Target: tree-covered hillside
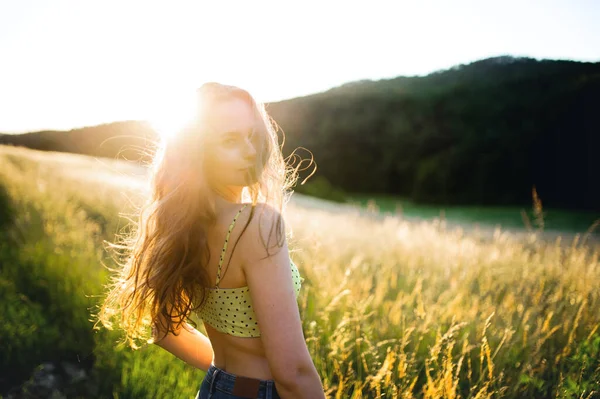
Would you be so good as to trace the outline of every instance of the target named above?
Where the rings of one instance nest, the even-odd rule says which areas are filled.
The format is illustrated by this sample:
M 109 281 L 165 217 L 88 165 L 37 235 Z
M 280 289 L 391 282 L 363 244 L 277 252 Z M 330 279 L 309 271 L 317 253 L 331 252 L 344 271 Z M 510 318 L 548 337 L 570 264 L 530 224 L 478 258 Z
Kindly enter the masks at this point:
M 134 160 L 146 160 L 150 159 L 142 153 L 148 150 L 151 143 L 159 138 L 148 122 L 142 121 L 121 121 L 96 126 L 74 129 L 67 131 L 41 131 L 22 134 L 0 134 L 0 144 L 11 144 L 39 150 L 75 153 L 104 157 Z
M 594 155 L 600 148 L 600 63 L 585 63 L 566 61 L 540 61 L 522 58 L 498 57 L 460 66 L 423 77 L 402 77 L 386 80 L 349 83 L 322 93 L 269 105 L 268 110 L 285 131 L 288 149 L 302 146 L 311 150 L 318 164 L 319 172 L 335 185 L 350 191 L 398 194 L 420 201 L 450 204 L 531 204 L 532 185 L 548 206 L 600 210 L 600 158 Z
M 398 194 L 419 202 L 447 204 L 530 204 L 533 185 L 546 206 L 558 208 L 600 210 L 599 159 L 595 154 L 600 147 L 600 63 L 542 60 L 503 56 L 479 61 L 420 77 L 400 77 L 385 80 L 353 82 L 313 95 L 267 104 L 267 109 L 285 133 L 284 156 L 300 146 L 311 150 L 318 167 L 316 176 L 336 187 L 350 192 Z M 120 122 L 65 132 L 46 132 L 0 136 L 0 143 L 13 143 L 39 149 L 75 152 L 114 157 L 120 152 L 129 159 L 139 158 L 136 152 L 156 135 L 147 124 L 140 122 Z

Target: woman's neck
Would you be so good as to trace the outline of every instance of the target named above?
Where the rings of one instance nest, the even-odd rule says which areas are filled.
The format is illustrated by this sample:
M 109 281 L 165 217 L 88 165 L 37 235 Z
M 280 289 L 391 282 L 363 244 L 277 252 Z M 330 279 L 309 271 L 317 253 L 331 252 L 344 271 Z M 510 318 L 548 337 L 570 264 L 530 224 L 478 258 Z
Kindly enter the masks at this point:
M 242 196 L 243 186 L 226 186 L 228 187 L 213 188 L 213 195 L 216 202 L 239 203 L 243 202 L 242 201 Z

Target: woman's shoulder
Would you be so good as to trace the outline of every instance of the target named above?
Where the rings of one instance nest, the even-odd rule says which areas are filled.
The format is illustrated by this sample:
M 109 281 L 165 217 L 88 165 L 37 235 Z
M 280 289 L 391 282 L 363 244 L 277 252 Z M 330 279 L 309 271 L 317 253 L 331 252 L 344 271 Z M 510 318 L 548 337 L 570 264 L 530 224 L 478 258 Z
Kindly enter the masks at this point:
M 247 226 L 240 240 L 245 259 L 258 259 L 271 256 L 276 249 L 286 246 L 285 237 L 285 230 L 284 219 L 280 211 L 271 205 L 264 203 L 258 203 L 255 205 L 249 204 L 245 206 L 240 216 L 244 218 L 243 224 Z
M 270 226 L 272 223 L 283 222 L 282 214 L 279 210 L 270 204 L 264 203 L 258 203 L 254 204 L 250 203 L 243 203 L 240 208 L 240 217 L 244 216 L 244 219 L 249 220 L 250 224 L 256 229 L 265 226 Z

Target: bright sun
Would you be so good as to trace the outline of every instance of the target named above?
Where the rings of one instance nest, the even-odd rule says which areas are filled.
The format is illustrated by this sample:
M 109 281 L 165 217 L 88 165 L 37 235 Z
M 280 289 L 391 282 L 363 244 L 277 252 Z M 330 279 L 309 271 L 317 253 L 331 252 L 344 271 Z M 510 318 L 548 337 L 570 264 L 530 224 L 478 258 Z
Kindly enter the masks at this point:
M 193 117 L 196 104 L 196 100 L 193 94 L 186 93 L 182 94 L 178 94 L 164 95 L 150 108 L 151 110 L 147 119 L 151 126 L 165 139 L 167 139 L 178 132 Z

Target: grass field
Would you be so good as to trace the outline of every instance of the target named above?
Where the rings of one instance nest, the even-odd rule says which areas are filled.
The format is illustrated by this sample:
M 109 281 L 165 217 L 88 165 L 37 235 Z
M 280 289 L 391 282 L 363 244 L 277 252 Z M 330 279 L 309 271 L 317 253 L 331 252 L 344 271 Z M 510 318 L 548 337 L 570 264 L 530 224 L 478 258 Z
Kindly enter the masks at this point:
M 518 240 L 508 233 L 497 229 L 493 240 L 478 241 L 460 230 L 446 231 L 438 221 L 414 222 L 391 216 L 380 219 L 304 206 L 301 197 L 290 203 L 286 217 L 293 236 L 289 243 L 292 257 L 306 280 L 298 300 L 307 344 L 330 398 L 600 398 L 600 282 L 599 247 L 574 242 L 567 247 L 532 240 Z M 126 193 L 132 198 L 145 189 L 136 168 L 119 162 L 0 146 L 0 315 L 0 393 L 29 375 L 39 364 L 47 360 L 68 359 L 87 365 L 90 377 L 86 387 L 73 386 L 69 397 L 87 397 L 79 392 L 93 392 L 92 398 L 194 398 L 203 375 L 155 345 L 136 351 L 115 347 L 118 332 L 93 331 L 89 313 L 98 303 L 108 276 L 102 264 L 113 266 L 101 240 L 114 241 L 114 234 L 126 226 L 119 213 L 129 211 Z

